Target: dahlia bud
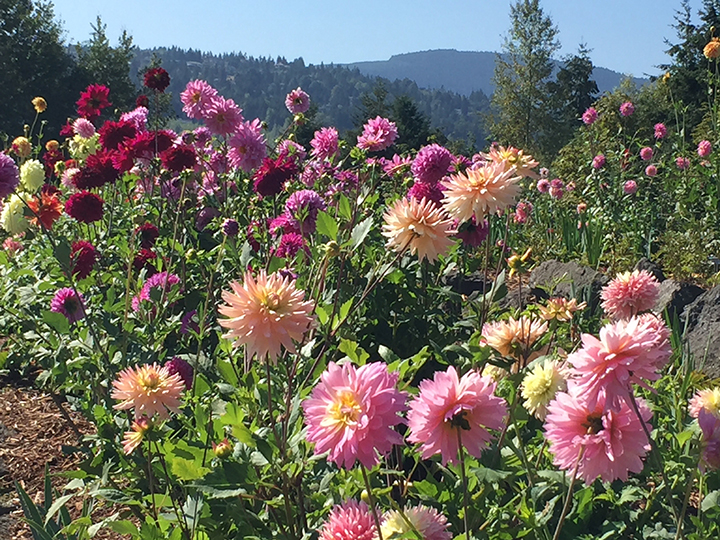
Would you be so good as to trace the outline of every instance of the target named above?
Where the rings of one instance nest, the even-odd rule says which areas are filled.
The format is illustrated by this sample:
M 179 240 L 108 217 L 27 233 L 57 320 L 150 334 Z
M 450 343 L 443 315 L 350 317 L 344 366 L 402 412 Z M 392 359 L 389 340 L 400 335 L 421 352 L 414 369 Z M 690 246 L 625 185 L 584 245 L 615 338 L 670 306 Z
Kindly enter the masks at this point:
M 223 234 L 224 234 L 228 237 L 234 237 L 238 235 L 239 231 L 239 224 L 235 219 L 228 218 L 223 222 L 222 227 Z
M 220 460 L 226 459 L 232 455 L 233 449 L 232 445 L 226 437 L 221 443 L 217 444 L 214 441 L 212 444 L 213 448 L 213 452 L 217 458 L 222 459 Z
M 365 489 L 363 489 L 361 493 L 361 500 L 367 504 L 371 504 L 371 500 L 368 491 Z
M 37 113 L 41 113 L 45 111 L 47 107 L 47 103 L 45 99 L 41 97 L 37 96 L 39 97 L 36 97 L 31 101 Z
M 324 246 L 326 253 L 329 257 L 335 257 L 339 255 L 340 253 L 340 248 L 336 241 L 330 241 Z
M 293 118 L 294 123 L 300 126 L 304 125 L 306 120 L 305 115 L 302 113 L 298 113 L 294 115 L 294 120 Z

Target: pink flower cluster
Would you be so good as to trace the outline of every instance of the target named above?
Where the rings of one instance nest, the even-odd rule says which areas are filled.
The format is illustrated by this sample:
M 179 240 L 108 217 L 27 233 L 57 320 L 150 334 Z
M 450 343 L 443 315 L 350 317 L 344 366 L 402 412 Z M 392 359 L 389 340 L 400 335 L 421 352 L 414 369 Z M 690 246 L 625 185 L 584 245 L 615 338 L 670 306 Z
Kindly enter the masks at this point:
M 364 125 L 362 134 L 357 139 L 357 146 L 362 149 L 370 151 L 380 151 L 385 149 L 392 145 L 396 139 L 398 135 L 396 124 L 383 117 L 378 116 L 374 119 L 371 119 Z

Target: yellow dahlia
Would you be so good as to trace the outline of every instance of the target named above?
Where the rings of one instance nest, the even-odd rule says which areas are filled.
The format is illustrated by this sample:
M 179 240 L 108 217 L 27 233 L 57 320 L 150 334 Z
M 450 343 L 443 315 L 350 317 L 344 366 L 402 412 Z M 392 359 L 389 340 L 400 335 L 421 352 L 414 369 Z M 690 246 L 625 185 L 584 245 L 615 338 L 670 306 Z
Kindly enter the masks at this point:
M 412 254 L 417 254 L 419 259 L 427 259 L 431 262 L 435 261 L 439 254 L 444 254 L 454 243 L 454 239 L 449 237 L 457 232 L 453 228 L 453 220 L 440 208 L 432 201 L 423 197 L 419 202 L 413 198 L 400 198 L 384 215 L 383 235 L 388 238 L 386 246 L 395 251 L 402 251 L 409 248 Z
M 256 355 L 261 360 L 268 358 L 274 362 L 280 354 L 282 345 L 289 351 L 295 352 L 294 342 L 300 340 L 313 322 L 312 312 L 314 304 L 310 301 L 304 301 L 305 291 L 296 289 L 294 281 L 275 272 L 268 277 L 263 269 L 255 279 L 249 271 L 245 273 L 243 285 L 235 281 L 229 283 L 233 292 L 223 291 L 222 298 L 228 304 L 218 307 L 219 312 L 227 318 L 218 321 L 221 326 L 229 330 L 223 337 L 235 340 L 233 346 L 245 345 L 247 360 Z
M 522 396 L 525 400 L 523 404 L 526 409 L 540 420 L 544 420 L 547 413 L 547 406 L 554 398 L 558 391 L 565 391 L 567 387 L 566 380 L 567 376 L 563 368 L 563 364 L 557 361 L 548 359 L 541 363 L 538 363 L 524 378 L 521 386 L 522 392 Z
M 47 103 L 45 99 L 39 96 L 34 98 L 33 98 L 31 102 L 37 113 L 41 113 L 45 111 L 47 107 Z
M 157 413 L 160 418 L 169 418 L 169 412 L 178 412 L 181 396 L 186 387 L 184 383 L 178 374 L 170 374 L 169 370 L 154 363 L 128 368 L 120 372 L 117 379 L 113 383 L 112 398 L 122 401 L 113 407 L 122 410 L 133 409 L 136 420 L 144 416 L 151 417 Z
M 488 153 L 481 154 L 487 161 L 498 164 L 502 164 L 505 171 L 514 169 L 517 175 L 524 177 L 538 178 L 538 176 L 532 169 L 538 166 L 539 162 L 535 160 L 531 155 L 524 155 L 524 151 L 511 147 L 505 148 L 501 146 L 491 148 Z
M 583 310 L 587 307 L 587 303 L 585 302 L 578 304 L 575 298 L 568 300 L 561 297 L 548 299 L 546 306 L 540 306 L 541 316 L 546 321 L 556 320 L 560 322 L 567 322 L 571 320 L 575 312 Z
M 477 220 L 482 219 L 485 215 L 500 211 L 513 203 L 520 190 L 518 182 L 521 178 L 513 167 L 505 171 L 503 164 L 499 163 L 490 163 L 477 169 L 469 169 L 464 173 L 453 174 L 448 181 L 444 182 L 445 196 L 443 203 L 445 210 L 454 218 L 461 222 L 469 221 L 474 216 Z
M 689 402 L 689 412 L 692 417 L 697 418 L 701 409 L 702 409 L 720 419 L 720 387 L 698 390 L 695 395 Z
M 482 330 L 482 334 L 488 345 L 494 349 L 503 356 L 518 358 L 528 351 L 532 346 L 547 330 L 549 324 L 538 319 L 531 319 L 526 316 L 516 319 L 510 317 L 509 319 L 485 324 Z

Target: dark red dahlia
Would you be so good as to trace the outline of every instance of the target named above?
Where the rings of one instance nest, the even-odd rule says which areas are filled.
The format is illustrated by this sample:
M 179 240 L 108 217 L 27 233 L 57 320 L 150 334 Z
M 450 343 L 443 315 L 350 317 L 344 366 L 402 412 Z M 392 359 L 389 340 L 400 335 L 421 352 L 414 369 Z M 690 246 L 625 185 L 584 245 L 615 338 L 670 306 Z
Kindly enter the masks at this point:
M 160 153 L 166 150 L 172 146 L 174 138 L 172 134 L 164 129 L 159 131 L 151 132 L 150 131 L 138 133 L 134 139 L 128 143 L 130 149 L 134 158 L 143 158 L 148 159 L 154 156 L 156 152 Z
M 50 177 L 54 174 L 55 170 L 55 164 L 58 162 L 63 160 L 62 152 L 59 149 L 47 150 L 43 155 L 43 160 L 46 172 L 46 176 Z
M 194 371 L 192 366 L 186 361 L 178 357 L 174 357 L 164 365 L 168 370 L 171 376 L 172 375 L 177 373 L 184 383 L 188 391 L 192 388 L 193 376 Z
M 80 98 L 76 103 L 78 115 L 90 120 L 92 120 L 100 116 L 101 110 L 112 105 L 108 100 L 109 96 L 109 89 L 103 85 L 94 84 L 87 87 L 85 91 L 81 93 Z
M 87 277 L 91 272 L 97 260 L 97 252 L 92 244 L 87 241 L 81 240 L 72 244 L 70 257 L 71 261 L 71 270 L 73 275 L 80 279 Z
M 115 167 L 111 155 L 108 151 L 101 151 L 95 154 L 92 154 L 87 158 L 85 166 L 73 176 L 72 181 L 76 188 L 83 190 L 101 187 L 106 184 L 115 182 L 119 176 L 119 172 Z
M 101 197 L 93 193 L 86 191 L 81 191 L 70 196 L 65 205 L 65 212 L 73 218 L 82 223 L 89 223 L 101 220 L 103 216 L 103 206 L 104 202 Z
M 99 140 L 105 150 L 114 150 L 118 149 L 119 145 L 126 140 L 132 139 L 136 136 L 137 132 L 136 126 L 132 122 L 124 121 L 115 122 L 107 120 L 99 130 Z
M 144 86 L 162 93 L 170 85 L 170 77 L 167 71 L 161 67 L 155 67 L 146 71 L 144 77 Z
M 263 197 L 272 196 L 282 192 L 283 184 L 298 172 L 297 165 L 285 156 L 281 156 L 275 160 L 269 158 L 265 158 L 262 165 L 257 171 L 254 176 L 254 190 Z
M 149 222 L 146 222 L 135 229 L 135 235 L 139 238 L 141 247 L 147 249 L 151 249 L 154 245 L 156 240 L 159 236 L 159 231 L 157 227 L 153 224 Z
M 136 98 L 136 107 L 143 107 L 147 108 L 149 105 L 149 100 L 147 96 L 145 95 L 141 95 Z
M 180 144 L 181 145 L 174 146 L 162 152 L 160 156 L 163 165 L 167 170 L 175 172 L 180 172 L 186 169 L 190 169 L 195 167 L 197 161 L 195 151 L 191 146 Z
M 66 123 L 61 129 L 59 133 L 60 137 L 73 137 L 74 135 L 74 128 L 69 118 Z
M 153 261 L 157 258 L 157 254 L 150 249 L 142 248 L 135 256 L 133 260 L 133 266 L 136 271 L 140 271 L 144 268 L 147 270 L 149 275 L 156 273 L 156 268 L 152 265 L 151 261 Z

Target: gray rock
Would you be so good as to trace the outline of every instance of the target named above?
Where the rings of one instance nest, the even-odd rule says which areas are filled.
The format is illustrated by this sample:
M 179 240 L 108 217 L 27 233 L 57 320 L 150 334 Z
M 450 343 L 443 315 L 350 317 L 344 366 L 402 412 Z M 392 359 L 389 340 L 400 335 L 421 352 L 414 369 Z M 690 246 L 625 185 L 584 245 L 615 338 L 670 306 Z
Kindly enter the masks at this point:
M 592 309 L 598 304 L 602 287 L 609 282 L 609 278 L 603 274 L 589 267 L 581 265 L 576 262 L 563 263 L 555 260 L 550 260 L 542 263 L 531 272 L 529 282 L 530 288 L 541 288 L 547 290 L 549 296 L 561 296 L 569 299 L 574 297 L 579 301 L 589 298 L 589 304 Z
M 694 359 L 694 365 L 707 375 L 714 378 L 720 377 L 720 286 L 716 286 L 696 298 L 691 304 L 687 305 L 683 313 L 683 318 L 687 325 L 685 337 L 688 347 Z
M 635 267 L 635 270 L 644 270 L 655 276 L 655 277 L 660 283 L 664 282 L 666 278 L 660 266 L 647 258 L 643 256 L 638 262 Z
M 492 280 L 486 280 L 482 272 L 477 271 L 467 275 L 461 275 L 458 270 L 453 270 L 442 277 L 442 281 L 443 285 L 450 286 L 454 292 L 468 296 L 477 291 L 483 293 L 486 289 L 489 290 L 492 285 Z
M 676 315 L 680 317 L 685 307 L 706 291 L 695 284 L 678 282 L 673 279 L 667 279 L 661 282 L 658 300 L 653 310 L 661 315 L 667 309 L 670 320 Z

